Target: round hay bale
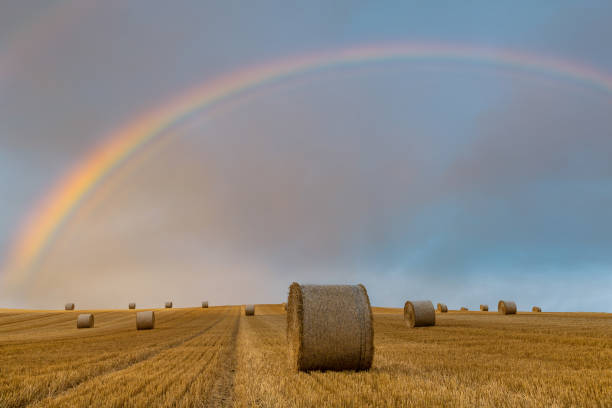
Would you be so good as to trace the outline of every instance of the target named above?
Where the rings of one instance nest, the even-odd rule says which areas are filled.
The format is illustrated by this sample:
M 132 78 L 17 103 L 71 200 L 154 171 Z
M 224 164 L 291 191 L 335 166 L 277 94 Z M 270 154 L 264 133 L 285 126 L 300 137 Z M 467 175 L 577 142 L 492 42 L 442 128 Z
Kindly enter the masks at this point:
M 460 311 L 467 311 L 470 310 L 466 307 L 462 307 L 461 306 Z
M 136 324 L 137 330 L 142 330 L 153 329 L 155 325 L 155 315 L 153 311 L 144 311 L 140 312 L 137 312 L 136 317 Z
M 173 303 L 172 301 L 168 301 L 166 302 L 165 303 L 165 308 L 171 308 L 173 307 Z
M 93 314 L 79 314 L 77 320 L 77 327 L 78 329 L 85 328 L 93 328 L 94 326 L 94 318 Z
M 287 311 L 287 303 L 286 302 L 282 304 L 283 306 L 284 311 Z
M 255 315 L 255 305 L 251 304 L 247 305 L 245 305 L 245 316 L 251 316 Z
M 488 305 L 480 305 L 480 311 L 488 311 L 489 309 Z
M 511 301 L 504 300 L 500 300 L 498 304 L 498 312 L 505 315 L 510 314 L 516 314 L 517 310 L 517 308 L 515 302 Z
M 429 326 L 435 325 L 435 311 L 431 301 L 427 300 L 428 301 L 406 301 L 404 308 L 404 319 L 407 325 L 411 328 Z
M 289 344 L 289 353 L 290 365 L 297 371 L 322 370 L 367 370 L 371 367 L 374 353 L 372 314 L 369 300 L 366 289 L 363 285 L 302 285 L 294 283 L 290 286 L 287 310 L 287 336 Z
M 202 301 L 202 308 L 206 308 L 210 307 L 208 305 L 208 301 Z
M 532 312 L 542 312 L 541 308 L 537 306 L 533 306 L 532 308 Z
M 441 313 L 445 313 L 449 311 L 448 310 L 447 305 L 442 303 L 438 303 L 437 306 L 437 311 Z
M 133 303 L 129 303 L 128 308 L 130 309 L 134 309 L 136 308 L 136 304 L 132 302 Z
M 65 310 L 74 310 L 75 308 L 75 304 L 73 303 L 66 303 L 65 306 Z

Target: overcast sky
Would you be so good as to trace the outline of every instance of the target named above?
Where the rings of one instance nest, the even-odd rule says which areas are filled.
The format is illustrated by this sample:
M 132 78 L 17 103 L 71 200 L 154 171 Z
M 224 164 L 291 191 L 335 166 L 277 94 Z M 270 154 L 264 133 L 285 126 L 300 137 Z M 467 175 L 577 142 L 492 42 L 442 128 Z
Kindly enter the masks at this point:
M 0 276 L 0 307 L 58 308 L 72 300 L 80 307 L 123 307 L 132 300 L 143 306 L 156 306 L 171 298 L 179 308 L 207 299 L 213 304 L 270 303 L 284 301 L 290 283 L 365 283 L 374 305 L 400 307 L 408 299 L 430 299 L 456 308 L 487 303 L 494 309 L 499 298 L 515 299 L 521 311 L 536 305 L 555 311 L 612 311 L 612 92 L 568 79 L 470 61 L 381 61 L 323 70 L 257 88 L 214 109 L 199 112 L 123 164 L 80 204 L 49 244 L 27 281 L 10 289 Z M 227 73 L 282 58 L 371 44 L 410 43 L 445 43 L 515 51 L 573 61 L 612 76 L 612 3 L 608 1 L 452 1 L 402 2 L 172 1 L 13 1 L 0 3 L 0 266 L 7 263 L 24 219 L 55 184 L 114 129 L 198 85 Z

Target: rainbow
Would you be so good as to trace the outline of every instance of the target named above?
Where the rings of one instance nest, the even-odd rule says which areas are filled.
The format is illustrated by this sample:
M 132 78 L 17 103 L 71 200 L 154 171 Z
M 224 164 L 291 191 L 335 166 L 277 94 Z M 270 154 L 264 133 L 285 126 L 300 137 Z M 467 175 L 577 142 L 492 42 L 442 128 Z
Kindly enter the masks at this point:
M 85 157 L 60 179 L 29 214 L 15 238 L 13 248 L 9 251 L 5 268 L 5 276 L 9 282 L 27 279 L 32 273 L 37 261 L 66 221 L 88 195 L 115 169 L 139 151 L 146 148 L 147 144 L 171 127 L 196 112 L 210 107 L 251 89 L 306 73 L 341 66 L 387 61 L 432 61 L 451 62 L 456 61 L 499 66 L 566 79 L 612 93 L 612 76 L 589 66 L 575 62 L 510 51 L 449 44 L 392 44 L 388 45 L 368 45 L 333 51 L 296 56 L 246 68 L 211 80 L 194 87 L 163 105 L 138 117 L 110 133 L 102 144 Z

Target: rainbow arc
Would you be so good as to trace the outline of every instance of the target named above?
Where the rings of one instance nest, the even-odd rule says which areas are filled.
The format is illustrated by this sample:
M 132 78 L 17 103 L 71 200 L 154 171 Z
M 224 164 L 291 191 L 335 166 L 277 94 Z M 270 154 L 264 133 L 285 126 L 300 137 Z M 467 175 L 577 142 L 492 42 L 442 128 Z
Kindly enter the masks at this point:
M 86 197 L 112 172 L 131 157 L 146 148 L 149 143 L 168 129 L 198 111 L 207 108 L 244 92 L 276 81 L 285 80 L 313 71 L 337 67 L 388 61 L 459 61 L 505 67 L 577 82 L 612 94 L 612 76 L 589 66 L 570 61 L 544 57 L 532 54 L 451 44 L 393 44 L 361 46 L 334 51 L 303 55 L 273 61 L 267 64 L 253 66 L 216 78 L 194 87 L 154 109 L 139 116 L 107 135 L 103 143 L 80 161 L 57 182 L 31 211 L 15 237 L 13 246 L 4 269 L 5 280 L 9 283 L 17 283 L 32 276 L 37 261 L 66 221 Z

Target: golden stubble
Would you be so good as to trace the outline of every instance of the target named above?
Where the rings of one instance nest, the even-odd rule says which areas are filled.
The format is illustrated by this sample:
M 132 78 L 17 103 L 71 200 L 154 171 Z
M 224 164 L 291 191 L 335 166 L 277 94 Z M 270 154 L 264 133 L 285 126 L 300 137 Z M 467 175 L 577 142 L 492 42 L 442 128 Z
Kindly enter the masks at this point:
M 240 306 L 157 310 L 154 330 L 135 331 L 135 311 L 93 311 L 96 321 L 94 328 L 83 330 L 76 329 L 77 311 L 0 311 L 0 406 L 5 407 L 167 406 L 186 407 L 213 406 L 259 407 L 370 406 L 548 407 L 555 406 L 612 406 L 612 315 L 606 314 L 572 313 L 519 313 L 515 315 L 478 312 L 436 313 L 436 326 L 409 329 L 403 320 L 402 309 L 373 308 L 375 354 L 372 369 L 365 371 L 325 371 L 295 372 L 289 364 L 286 313 L 282 305 L 257 305 L 257 315 L 246 317 Z

